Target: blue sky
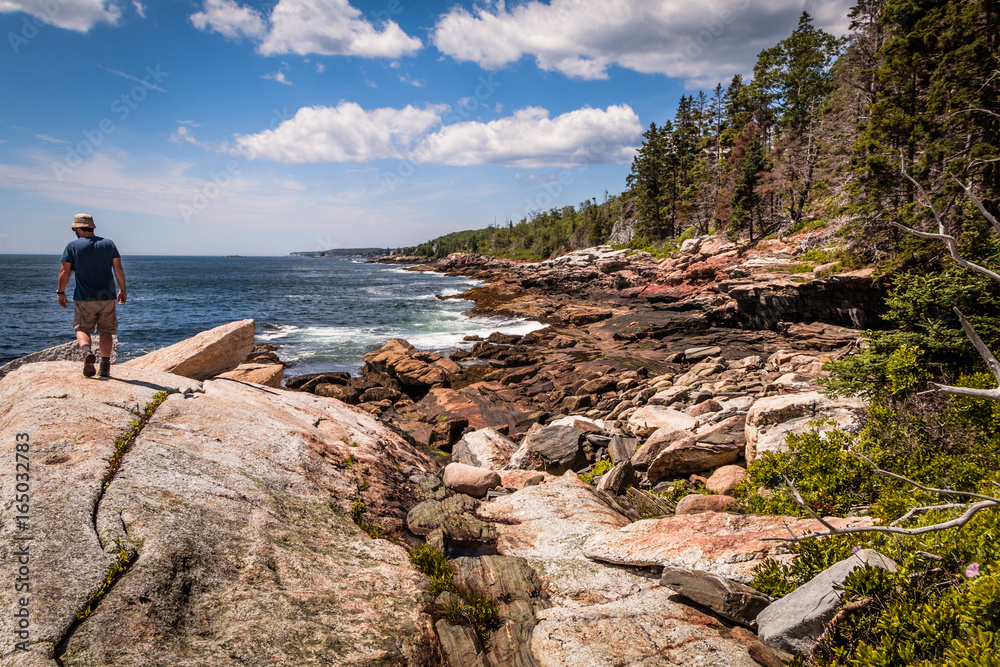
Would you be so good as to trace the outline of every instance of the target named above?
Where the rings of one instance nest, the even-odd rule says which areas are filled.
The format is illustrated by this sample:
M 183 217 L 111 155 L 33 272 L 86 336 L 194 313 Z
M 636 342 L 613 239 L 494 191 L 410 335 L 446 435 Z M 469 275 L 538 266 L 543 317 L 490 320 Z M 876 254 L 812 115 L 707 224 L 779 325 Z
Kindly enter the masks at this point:
M 102 234 L 114 239 L 124 254 L 281 255 L 297 250 L 414 244 L 454 230 L 475 228 L 621 191 L 643 129 L 672 117 L 680 96 L 751 71 L 757 53 L 791 33 L 803 8 L 813 13 L 819 26 L 842 35 L 850 2 L 715 0 L 580 0 L 457 2 L 402 0 L 0 0 L 0 236 L 0 253 L 57 253 L 70 237 L 69 224 L 76 212 L 92 213 Z

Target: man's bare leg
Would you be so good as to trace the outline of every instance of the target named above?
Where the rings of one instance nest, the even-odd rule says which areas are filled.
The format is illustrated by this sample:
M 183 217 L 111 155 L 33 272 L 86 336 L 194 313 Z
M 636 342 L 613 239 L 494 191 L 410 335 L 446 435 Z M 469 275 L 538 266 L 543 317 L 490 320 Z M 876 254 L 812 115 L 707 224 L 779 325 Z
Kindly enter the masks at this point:
M 80 331 L 76 331 L 76 337 L 78 342 L 81 347 L 91 345 L 91 337 L 88 333 Z
M 102 358 L 109 358 L 111 355 L 113 347 L 113 335 L 100 335 L 99 344 L 100 354 Z

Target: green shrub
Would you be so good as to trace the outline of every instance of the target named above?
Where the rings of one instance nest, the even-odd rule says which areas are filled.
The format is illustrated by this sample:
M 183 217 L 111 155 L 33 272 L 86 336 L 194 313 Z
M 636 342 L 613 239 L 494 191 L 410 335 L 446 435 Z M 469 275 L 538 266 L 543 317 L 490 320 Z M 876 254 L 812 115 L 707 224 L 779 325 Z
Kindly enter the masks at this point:
M 606 458 L 594 464 L 589 472 L 583 473 L 580 475 L 580 479 L 586 483 L 593 486 L 596 485 L 595 478 L 604 474 L 613 468 L 614 464 L 610 458 Z
M 488 647 L 490 632 L 500 626 L 499 610 L 495 602 L 482 594 L 470 594 L 461 598 L 461 602 L 452 601 L 445 605 L 442 611 L 442 616 L 450 622 L 456 624 L 466 624 L 473 628 L 483 645 Z
M 807 504 L 821 515 L 844 516 L 852 505 L 869 504 L 874 493 L 873 472 L 870 466 L 847 450 L 853 436 L 839 431 L 831 431 L 823 435 L 815 431 L 800 435 L 790 434 L 786 440 L 790 451 L 779 453 L 765 452 L 748 466 L 747 477 L 736 489 L 737 496 L 744 499 L 749 512 L 759 514 L 780 514 L 803 516 L 808 515 L 784 489 L 786 479 L 793 482 Z M 772 490 L 765 497 L 756 492 L 761 487 Z
M 427 575 L 431 582 L 430 592 L 435 595 L 444 591 L 454 592 L 455 588 L 452 582 L 455 571 L 453 566 L 442 549 L 426 544 L 421 544 L 409 551 L 409 559 L 417 569 Z

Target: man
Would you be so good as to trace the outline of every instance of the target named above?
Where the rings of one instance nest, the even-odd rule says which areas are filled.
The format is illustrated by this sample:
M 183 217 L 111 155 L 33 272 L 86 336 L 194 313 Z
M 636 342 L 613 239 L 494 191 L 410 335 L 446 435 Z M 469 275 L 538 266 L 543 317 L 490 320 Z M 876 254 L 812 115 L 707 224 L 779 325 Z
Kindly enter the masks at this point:
M 71 226 L 78 239 L 69 243 L 64 250 L 58 279 L 57 300 L 61 307 L 67 308 L 65 290 L 70 276 L 75 270 L 76 276 L 74 294 L 74 329 L 84 358 L 83 375 L 90 378 L 95 375 L 95 356 L 91 348 L 91 336 L 95 328 L 100 336 L 100 377 L 109 377 L 113 342 L 112 337 L 117 331 L 116 304 L 126 304 L 126 294 L 125 277 L 119 253 L 113 241 L 94 235 L 96 226 L 92 217 L 87 214 L 77 214 Z M 118 286 L 117 300 L 115 296 L 115 278 Z

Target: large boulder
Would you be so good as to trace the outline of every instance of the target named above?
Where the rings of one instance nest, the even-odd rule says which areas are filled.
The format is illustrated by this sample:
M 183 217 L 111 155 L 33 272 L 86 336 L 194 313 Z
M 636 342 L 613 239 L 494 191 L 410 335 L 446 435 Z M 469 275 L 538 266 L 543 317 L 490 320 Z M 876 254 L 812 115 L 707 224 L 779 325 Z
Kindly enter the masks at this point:
M 420 351 L 407 341 L 400 339 L 392 339 L 378 349 L 363 356 L 365 364 L 364 374 L 386 374 L 395 379 L 406 388 L 425 390 L 433 386 L 447 386 L 451 379 L 461 373 L 461 368 L 454 362 L 436 353 Z
M 72 341 L 20 357 L 0 366 L 0 379 L 17 368 L 30 363 L 53 361 L 78 361 L 82 363 L 82 357 L 78 342 Z M 118 341 L 117 336 L 113 336 L 113 343 L 111 357 L 112 364 L 116 364 L 118 357 Z M 95 334 L 92 338 L 92 347 L 95 352 L 99 350 L 100 334 Z
M 738 465 L 725 465 L 715 470 L 705 483 L 706 488 L 713 493 L 724 495 L 732 495 L 737 486 L 746 478 L 746 469 Z
M 752 579 L 754 567 L 766 558 L 773 558 L 784 564 L 790 563 L 792 557 L 786 542 L 763 539 L 786 537 L 791 529 L 797 534 L 825 530 L 819 521 L 786 516 L 769 516 L 706 512 L 637 521 L 618 530 L 596 534 L 583 545 L 583 554 L 589 558 L 614 564 L 647 566 L 654 565 L 708 571 L 748 585 Z M 835 527 L 871 525 L 871 518 L 826 518 Z
M 484 497 L 490 489 L 501 486 L 502 482 L 500 476 L 494 471 L 457 462 L 454 462 L 445 467 L 442 479 L 445 487 L 459 493 L 479 498 Z
M 476 467 L 492 470 L 501 470 L 509 461 L 516 448 L 516 444 L 492 428 L 485 428 L 465 434 L 452 448 L 452 460 Z
M 218 375 L 218 379 L 229 379 L 244 382 L 248 382 L 278 388 L 283 378 L 284 366 L 280 364 L 262 363 L 243 363 L 232 370 Z
M 660 451 L 648 467 L 647 476 L 650 482 L 654 484 L 662 479 L 700 472 L 735 462 L 744 453 L 745 441 L 743 432 L 744 416 L 735 415 L 714 426 L 708 427 L 697 433 L 674 441 Z
M 725 495 L 703 494 L 694 493 L 684 496 L 677 504 L 675 510 L 675 515 L 681 515 L 696 514 L 706 512 L 726 512 L 735 509 L 738 505 L 738 500 L 734 497 Z
M 629 418 L 629 424 L 638 431 L 651 433 L 658 429 L 666 427 L 676 430 L 692 430 L 698 426 L 698 420 L 677 410 L 659 405 L 647 405 L 636 410 Z
M 203 380 L 234 369 L 242 363 L 254 346 L 255 327 L 254 320 L 246 319 L 240 321 L 228 323 L 200 333 L 193 337 L 126 362 L 121 366 L 139 369 L 159 370 L 199 380 Z
M 847 558 L 834 564 L 800 587 L 761 611 L 757 618 L 760 639 L 769 646 L 793 653 L 809 655 L 828 623 L 834 617 L 842 594 L 835 588 L 843 583 L 851 572 L 860 567 L 867 566 L 876 567 L 895 572 L 897 568 L 896 563 L 874 550 L 862 549 Z
M 646 470 L 662 451 L 676 441 L 685 439 L 691 435 L 690 431 L 670 426 L 665 426 L 655 430 L 633 454 L 630 459 L 633 466 L 639 470 Z
M 560 475 L 569 470 L 583 469 L 588 463 L 588 455 L 584 447 L 583 431 L 573 426 L 561 424 L 544 427 L 527 435 L 520 449 L 512 457 L 507 467 L 514 469 L 540 469 L 555 475 Z
M 665 567 L 661 574 L 660 583 L 696 603 L 709 608 L 723 617 L 751 628 L 756 628 L 756 617 L 772 602 L 769 597 L 747 586 L 721 576 L 701 571 L 670 567 Z
M 62 664 L 146 665 L 155 664 L 426 664 L 431 658 L 430 618 L 420 610 L 419 579 L 401 546 L 371 537 L 353 521 L 391 531 L 402 530 L 409 476 L 434 467 L 426 457 L 376 420 L 329 399 L 227 381 L 199 382 L 159 371 L 123 366 L 106 382 L 83 378 L 76 363 L 58 362 L 25 365 L 0 381 L 0 448 L 4 457 L 14 462 L 16 434 L 28 434 L 31 498 L 28 524 L 20 529 L 12 520 L 0 524 L 0 540 L 9 545 L 26 533 L 31 536 L 31 656 L 15 654 L 13 641 L 0 646 L 0 664 L 51 665 L 58 645 Z M 116 475 L 109 473 L 108 460 L 116 453 L 116 440 L 159 391 L 175 391 L 157 409 L 126 452 Z M 125 565 L 126 574 L 112 583 L 86 620 L 75 622 L 116 563 Z M 0 493 L 13 499 L 16 472 L 11 465 L 0 477 Z M 13 610 L 20 594 L 11 586 L 0 589 L 0 607 Z M 14 558 L 0 560 L 0 576 L 13 582 L 19 566 Z M 0 633 L 14 638 L 14 616 L 0 617 Z
M 748 462 L 752 461 L 764 452 L 778 452 L 787 451 L 786 438 L 789 434 L 804 434 L 816 428 L 821 434 L 835 429 L 856 431 L 864 415 L 865 405 L 860 399 L 846 398 L 833 398 L 814 392 L 766 397 L 755 402 L 747 414 L 745 427 L 746 447 L 745 457 Z

